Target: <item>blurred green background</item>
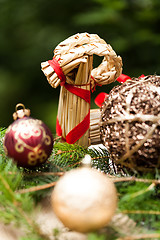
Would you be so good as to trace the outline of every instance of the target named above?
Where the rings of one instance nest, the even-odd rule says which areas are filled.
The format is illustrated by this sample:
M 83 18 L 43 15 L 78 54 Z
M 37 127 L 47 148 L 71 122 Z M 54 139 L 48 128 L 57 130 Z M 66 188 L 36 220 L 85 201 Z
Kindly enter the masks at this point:
M 31 109 L 32 117 L 42 119 L 51 129 L 55 133 L 55 126 L 59 92 L 60 88 L 53 89 L 48 83 L 40 68 L 40 63 L 53 58 L 53 49 L 62 41 L 72 35 L 79 32 L 97 33 L 102 38 L 113 47 L 117 54 L 121 56 L 123 61 L 123 73 L 133 77 L 137 77 L 142 74 L 159 74 L 160 70 L 160 0 L 79 0 L 81 1 L 70 0 L 0 0 L 0 127 L 7 127 L 12 121 L 12 114 L 17 103 L 22 102 L 26 107 Z M 108 86 L 97 87 L 97 91 L 92 95 L 92 108 L 96 107 L 93 102 L 94 97 L 101 91 L 109 92 L 113 85 Z M 95 66 L 102 60 L 96 59 Z

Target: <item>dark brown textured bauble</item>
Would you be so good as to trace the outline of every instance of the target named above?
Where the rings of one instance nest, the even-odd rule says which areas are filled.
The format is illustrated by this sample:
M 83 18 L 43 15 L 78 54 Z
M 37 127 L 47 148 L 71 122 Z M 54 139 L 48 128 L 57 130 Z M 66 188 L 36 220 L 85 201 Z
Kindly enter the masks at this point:
M 114 87 L 105 101 L 102 107 L 101 118 L 101 138 L 104 145 L 106 146 L 110 153 L 111 158 L 116 165 L 123 168 L 124 166 L 133 170 L 140 171 L 152 171 L 157 168 L 160 168 L 160 76 L 153 75 L 155 76 L 148 76 L 140 78 L 133 78 L 128 80 L 120 86 Z

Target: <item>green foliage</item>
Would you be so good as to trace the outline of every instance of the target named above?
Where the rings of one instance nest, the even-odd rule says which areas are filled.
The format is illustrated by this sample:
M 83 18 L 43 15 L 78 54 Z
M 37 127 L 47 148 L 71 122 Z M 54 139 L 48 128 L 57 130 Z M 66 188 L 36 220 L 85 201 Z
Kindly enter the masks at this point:
M 105 236 L 103 235 L 99 235 L 95 233 L 92 233 L 88 234 L 88 240 L 105 240 Z
M 159 189 L 159 185 L 157 186 L 152 183 L 136 182 L 124 182 L 126 183 L 121 183 L 117 184 L 117 186 L 119 193 L 119 209 L 120 211 L 127 210 L 130 212 L 138 211 L 143 213 L 139 214 L 133 213 L 129 215 L 135 220 L 135 221 L 141 225 L 142 223 L 144 227 L 148 227 L 152 229 L 158 229 L 160 226 L 160 208 L 159 193 L 160 193 Z M 145 212 L 149 212 L 146 215 Z
M 109 166 L 109 158 L 108 151 L 104 148 L 99 148 L 98 150 L 95 148 L 90 149 L 74 144 L 60 143 L 58 143 L 54 145 L 54 153 L 51 158 L 53 158 L 53 161 L 58 167 L 63 168 L 66 170 L 69 170 L 74 167 L 79 166 L 81 162 L 80 160 L 87 154 L 88 154 L 91 156 L 92 160 L 92 165 L 93 167 L 101 169 L 101 171 L 108 172 L 109 172 L 110 167 Z
M 25 212 L 30 212 L 33 208 L 34 201 L 30 198 L 29 194 L 22 195 L 17 193 L 16 192 L 16 191 L 22 180 L 22 171 L 18 170 L 15 164 L 13 164 L 12 160 L 4 161 L 3 157 L 1 155 L 0 158 L 0 204 L 0 220 L 7 224 L 13 222 L 17 225 L 20 225 L 20 223 L 24 224 L 28 226 L 29 225 L 27 219 L 24 217 L 22 217 L 23 213 L 25 216 Z
M 94 0 L 98 5 L 94 9 L 90 9 L 86 12 L 75 15 L 75 20 L 79 26 L 92 27 L 93 29 L 97 28 L 99 30 L 95 31 L 104 37 L 117 51 L 122 57 L 124 65 L 124 70 L 128 75 L 133 76 L 137 76 L 143 74 L 152 74 L 160 72 L 159 64 L 159 60 L 157 61 L 158 54 L 156 50 L 160 49 L 159 38 L 160 36 L 158 27 L 160 20 L 159 12 L 160 4 L 159 0 L 147 0 L 141 1 L 137 0 L 133 1 L 120 0 Z
M 76 167 L 80 166 L 82 158 L 87 154 L 90 154 L 92 159 L 92 166 L 107 174 L 112 175 L 113 181 L 116 177 L 116 186 L 119 199 L 117 213 L 117 218 L 112 220 L 109 226 L 96 232 L 88 234 L 88 240 L 107 240 L 124 239 L 122 237 L 133 236 L 140 233 L 153 234 L 159 234 L 160 224 L 160 204 L 159 200 L 160 192 L 160 188 L 159 183 L 154 181 L 155 179 L 159 179 L 158 171 L 155 177 L 151 174 L 143 176 L 137 176 L 134 181 L 125 180 L 125 176 L 115 173 L 110 165 L 109 156 L 107 150 L 104 148 L 86 148 L 76 145 L 70 145 L 66 143 L 57 142 L 54 146 L 52 155 L 46 163 L 40 167 L 31 170 L 27 169 L 18 168 L 14 162 L 6 156 L 2 148 L 2 141 L 5 133 L 5 129 L 1 129 L 0 134 L 0 221 L 7 224 L 10 223 L 14 223 L 17 227 L 22 226 L 26 234 L 26 235 L 20 238 L 22 240 L 49 240 L 48 236 L 43 234 L 39 226 L 35 222 L 31 213 L 34 212 L 35 204 L 50 193 L 51 187 L 48 187 L 48 184 L 56 183 L 60 176 L 66 172 Z M 56 240 L 60 238 L 61 232 L 57 229 L 53 229 L 53 235 Z M 40 188 L 44 186 L 44 190 Z
M 64 167 L 66 170 L 66 168 L 69 169 L 73 167 L 70 167 L 75 165 L 75 166 L 80 164 L 80 159 L 84 157 L 88 152 L 88 150 L 87 149 L 77 145 L 64 143 L 56 143 L 54 146 L 54 151 L 53 160 L 55 163 L 57 165 L 62 168 Z

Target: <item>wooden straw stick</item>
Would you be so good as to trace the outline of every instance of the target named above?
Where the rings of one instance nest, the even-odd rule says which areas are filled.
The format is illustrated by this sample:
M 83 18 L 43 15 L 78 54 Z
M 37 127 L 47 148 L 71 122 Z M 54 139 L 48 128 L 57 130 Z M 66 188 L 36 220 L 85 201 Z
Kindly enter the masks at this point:
M 81 97 L 80 101 L 81 99 L 81 105 L 80 112 L 81 110 L 80 118 L 80 122 L 83 121 L 84 118 L 88 113 L 86 109 L 86 105 L 89 105 L 89 103 L 86 103 L 85 100 L 84 101 Z M 81 83 L 86 84 L 87 84 L 88 80 L 88 61 L 85 65 L 84 63 L 82 74 Z M 81 145 L 88 146 L 88 129 L 87 131 L 79 140 L 79 144 Z M 87 86 L 83 86 L 80 88 L 87 89 Z M 88 60 L 88 55 L 87 58 Z
M 80 123 L 81 109 L 81 98 L 77 96 L 76 95 L 74 99 L 77 99 L 75 100 L 76 102 L 76 108 L 74 113 L 75 117 L 75 126 L 76 126 Z M 82 79 L 82 75 L 85 63 L 80 63 L 77 73 L 75 80 L 75 85 L 80 85 L 81 85 L 83 80 Z M 79 140 L 75 143 L 80 144 L 79 141 L 81 140 Z M 73 118 L 72 121 L 74 121 Z M 78 87 L 81 88 L 80 86 Z M 74 119 L 74 116 L 73 117 Z
M 54 72 L 53 73 L 50 77 L 49 75 L 49 79 L 52 84 L 53 83 L 58 80 L 57 74 Z
M 92 56 L 88 56 L 88 60 L 85 75 L 86 73 L 86 79 L 85 77 L 86 81 L 85 84 L 86 84 L 90 83 L 90 79 L 91 73 L 93 62 L 93 56 L 91 55 Z M 88 138 L 89 140 L 89 134 L 90 130 L 88 129 L 84 135 L 83 138 L 83 142 L 84 144 L 82 145 L 87 146 L 90 144 Z M 87 115 L 90 110 L 90 105 L 89 103 L 85 103 L 85 115 Z M 88 85 L 87 84 L 86 89 L 90 91 L 90 85 Z
M 61 81 L 59 78 L 54 84 L 54 86 L 52 87 L 57 88 L 58 87 Z
M 46 77 L 47 76 L 48 76 L 52 74 L 53 72 L 53 68 L 50 66 L 49 66 L 45 68 L 44 67 L 43 71 Z
M 69 93 L 66 89 L 66 96 L 65 109 L 65 135 L 67 135 L 68 131 L 68 119 L 69 121 L 68 117 L 69 105 L 69 99 L 68 95 Z
M 95 144 L 99 144 L 101 143 L 100 130 L 100 116 L 101 114 L 100 109 L 91 109 L 90 112 L 90 141 L 92 145 Z
M 83 69 L 82 71 L 83 67 L 83 63 L 80 63 L 79 66 L 75 80 L 75 85 L 80 85 L 81 83 L 81 77 L 82 73 Z
M 66 74 L 73 70 L 75 68 L 82 62 L 84 63 L 87 62 L 87 59 L 83 57 L 79 58 L 78 58 L 69 63 L 62 67 L 63 72 Z
M 62 117 L 62 112 L 64 108 L 64 101 L 65 93 L 64 95 L 65 90 L 63 86 L 62 85 L 60 92 L 59 101 L 58 110 L 58 114 L 57 115 L 60 125 L 62 125 L 62 120 L 63 122 Z
M 74 114 L 73 113 L 73 99 L 74 95 L 71 93 L 70 92 L 69 99 L 69 116 L 68 125 L 69 123 L 68 128 L 70 132 L 72 129 L 72 119 Z
M 67 91 L 67 95 L 68 109 L 68 122 L 66 122 L 66 136 L 72 129 L 71 125 L 72 123 L 72 119 L 74 114 L 73 113 L 73 100 L 74 94 L 70 93 L 72 92 Z
M 60 113 L 62 114 L 62 121 L 61 125 L 62 131 L 62 135 L 65 139 L 66 135 L 66 129 L 65 131 L 66 127 L 66 121 L 68 116 L 67 111 L 68 113 L 67 108 L 67 97 L 66 96 L 67 90 L 62 86 L 64 88 L 63 99 L 63 110 L 62 108 Z
M 90 80 L 91 76 L 91 72 L 93 68 L 93 55 L 90 55 L 88 58 L 88 83 Z
M 43 62 L 41 64 L 41 68 L 43 69 L 49 66 L 49 65 L 48 61 Z
M 73 97 L 73 114 L 72 119 L 69 120 L 72 121 L 71 126 L 72 129 L 75 127 L 77 122 L 78 122 L 77 120 L 77 118 L 78 120 L 77 115 L 79 111 L 77 113 L 78 101 L 79 96 L 78 98 L 75 94 Z M 80 74 L 82 70 L 83 64 L 84 63 L 80 63 L 79 66 L 77 74 L 75 80 L 75 86 L 76 84 L 78 85 L 80 81 Z
M 87 146 L 89 145 L 89 140 L 88 142 L 89 136 L 89 128 L 84 135 L 85 141 L 84 143 L 86 143 L 82 145 Z M 86 111 L 86 116 L 90 110 L 90 104 L 88 103 L 87 102 L 85 107 Z M 90 85 L 88 85 L 87 84 L 86 89 L 90 91 Z

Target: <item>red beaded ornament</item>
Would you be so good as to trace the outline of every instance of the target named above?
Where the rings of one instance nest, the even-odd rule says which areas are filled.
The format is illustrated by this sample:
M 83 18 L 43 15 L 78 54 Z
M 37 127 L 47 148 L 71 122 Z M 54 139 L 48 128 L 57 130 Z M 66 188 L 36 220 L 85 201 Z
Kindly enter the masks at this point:
M 30 110 L 25 108 L 24 104 L 16 104 L 16 111 L 13 115 L 14 121 L 8 128 L 5 134 L 4 141 L 4 148 L 6 155 L 14 159 L 18 166 L 30 168 L 40 165 L 45 162 L 50 155 L 52 151 L 53 145 L 53 137 L 51 132 L 47 126 L 40 120 L 29 117 L 30 115 Z M 22 109 L 18 110 L 19 107 L 22 107 Z

